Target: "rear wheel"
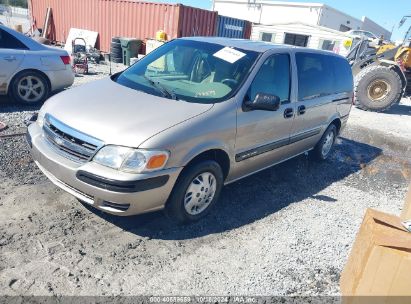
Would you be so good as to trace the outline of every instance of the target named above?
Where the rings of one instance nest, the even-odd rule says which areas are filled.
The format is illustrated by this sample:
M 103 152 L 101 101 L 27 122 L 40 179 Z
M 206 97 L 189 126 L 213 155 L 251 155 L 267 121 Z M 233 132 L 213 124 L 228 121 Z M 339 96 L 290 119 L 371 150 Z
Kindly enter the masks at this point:
M 400 100 L 402 92 L 402 83 L 400 77 L 396 71 L 387 67 L 381 66 L 371 66 L 363 69 L 355 78 L 355 105 L 360 109 L 372 111 L 384 111 Z
M 173 220 L 182 223 L 194 222 L 206 216 L 218 199 L 223 185 L 223 173 L 221 168 L 217 162 L 213 161 L 203 161 L 186 168 L 185 171 L 183 171 L 176 184 L 165 207 L 166 214 Z
M 45 101 L 50 93 L 50 89 L 46 77 L 39 73 L 35 71 L 24 71 L 16 75 L 11 85 L 11 92 L 14 98 L 18 103 L 26 105 L 33 105 L 41 103 Z

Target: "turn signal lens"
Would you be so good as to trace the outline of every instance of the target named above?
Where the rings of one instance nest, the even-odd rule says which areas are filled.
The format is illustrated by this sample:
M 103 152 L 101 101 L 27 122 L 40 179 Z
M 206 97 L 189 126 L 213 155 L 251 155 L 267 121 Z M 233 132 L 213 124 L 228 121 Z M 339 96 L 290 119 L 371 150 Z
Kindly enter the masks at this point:
M 167 160 L 168 156 L 164 154 L 160 154 L 162 155 L 155 155 L 150 158 L 146 166 L 146 168 L 150 170 L 160 168 L 162 168 L 165 164 Z

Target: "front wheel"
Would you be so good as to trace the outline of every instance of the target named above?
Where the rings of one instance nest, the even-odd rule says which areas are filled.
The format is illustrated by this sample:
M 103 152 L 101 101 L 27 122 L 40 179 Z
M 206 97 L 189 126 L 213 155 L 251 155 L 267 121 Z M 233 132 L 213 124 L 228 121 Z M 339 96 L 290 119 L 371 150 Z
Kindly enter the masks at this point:
M 37 72 L 33 71 L 25 71 L 16 75 L 11 85 L 11 88 L 13 97 L 18 103 L 26 105 L 35 105 L 44 102 L 47 98 L 50 91 L 47 79 L 41 74 Z
M 335 140 L 337 136 L 337 129 L 335 125 L 331 124 L 326 130 L 320 140 L 315 147 L 312 153 L 313 157 L 317 160 L 326 160 L 329 156 L 330 155 L 335 142 Z
M 197 221 L 207 215 L 212 207 L 219 198 L 223 184 L 224 179 L 221 167 L 217 162 L 209 160 L 210 161 L 203 161 L 186 168 L 182 173 L 175 186 L 166 205 L 165 210 L 166 213 L 171 219 L 180 223 L 185 223 Z

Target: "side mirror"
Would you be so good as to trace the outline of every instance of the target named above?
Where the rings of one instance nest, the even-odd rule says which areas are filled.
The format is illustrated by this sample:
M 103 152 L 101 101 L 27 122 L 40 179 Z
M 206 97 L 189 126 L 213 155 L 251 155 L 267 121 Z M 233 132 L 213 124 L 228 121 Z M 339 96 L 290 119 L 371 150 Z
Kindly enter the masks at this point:
M 262 93 L 258 93 L 253 101 L 246 101 L 244 104 L 245 108 L 243 109 L 246 111 L 256 110 L 271 111 L 275 111 L 279 109 L 280 107 L 280 99 L 278 96 L 269 94 Z

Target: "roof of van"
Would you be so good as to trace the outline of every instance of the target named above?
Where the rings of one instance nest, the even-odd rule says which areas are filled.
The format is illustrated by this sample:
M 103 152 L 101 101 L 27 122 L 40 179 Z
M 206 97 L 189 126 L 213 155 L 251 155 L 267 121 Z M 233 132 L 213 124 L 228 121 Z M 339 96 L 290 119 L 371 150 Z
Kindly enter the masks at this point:
M 329 55 L 334 55 L 339 56 L 339 55 L 329 51 L 319 50 L 302 47 L 293 46 L 291 45 L 277 44 L 269 42 L 251 40 L 241 39 L 236 39 L 220 37 L 185 37 L 179 39 L 198 41 L 211 43 L 218 44 L 224 46 L 233 47 L 262 53 L 274 49 L 299 49 L 305 51 L 319 53 Z

